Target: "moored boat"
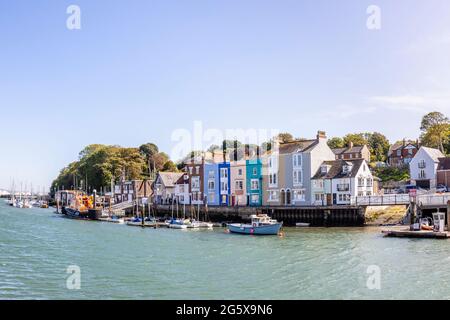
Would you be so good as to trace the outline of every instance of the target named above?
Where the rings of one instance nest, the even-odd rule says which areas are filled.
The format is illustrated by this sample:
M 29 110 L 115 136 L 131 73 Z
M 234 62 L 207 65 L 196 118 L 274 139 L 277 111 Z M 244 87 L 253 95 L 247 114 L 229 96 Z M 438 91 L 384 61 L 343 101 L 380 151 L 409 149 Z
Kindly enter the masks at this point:
M 241 224 L 237 223 L 233 224 L 228 224 L 228 229 L 231 233 L 235 233 L 251 235 L 278 235 L 282 226 L 282 222 L 277 221 L 264 214 L 259 215 L 251 215 L 251 224 Z

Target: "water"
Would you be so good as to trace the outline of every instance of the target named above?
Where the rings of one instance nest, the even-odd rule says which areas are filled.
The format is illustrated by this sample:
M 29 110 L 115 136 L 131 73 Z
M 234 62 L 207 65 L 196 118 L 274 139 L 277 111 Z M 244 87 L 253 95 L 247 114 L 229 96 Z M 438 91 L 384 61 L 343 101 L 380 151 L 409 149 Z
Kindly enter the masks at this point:
M 450 298 L 450 242 L 443 240 L 423 240 L 383 238 L 377 229 L 285 229 L 286 237 L 256 237 L 226 234 L 222 228 L 214 231 L 190 231 L 162 229 L 154 230 L 105 223 L 70 220 L 54 214 L 52 209 L 18 209 L 7 206 L 0 199 L 0 299 L 370 299 L 417 299 Z M 67 268 L 70 264 L 81 267 L 81 290 L 70 290 L 66 288 Z M 367 289 L 367 268 L 371 265 L 379 265 L 381 272 L 381 290 Z

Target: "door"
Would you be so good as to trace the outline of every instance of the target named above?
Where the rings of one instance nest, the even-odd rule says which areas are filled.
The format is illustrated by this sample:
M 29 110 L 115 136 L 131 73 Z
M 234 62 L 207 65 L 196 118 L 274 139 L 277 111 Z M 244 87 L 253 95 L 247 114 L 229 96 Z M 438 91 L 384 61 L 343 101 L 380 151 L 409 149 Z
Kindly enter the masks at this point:
M 331 194 L 327 194 L 326 197 L 326 201 L 325 205 L 331 205 L 332 203 L 332 196 Z
M 286 198 L 285 196 L 286 194 L 284 190 L 281 190 L 280 197 L 281 195 L 281 205 L 285 205 L 286 203 Z
M 292 191 L 288 190 L 286 192 L 286 204 L 289 205 L 291 204 L 291 192 Z
M 333 204 L 336 204 L 337 202 L 337 196 L 334 192 L 333 197 Z

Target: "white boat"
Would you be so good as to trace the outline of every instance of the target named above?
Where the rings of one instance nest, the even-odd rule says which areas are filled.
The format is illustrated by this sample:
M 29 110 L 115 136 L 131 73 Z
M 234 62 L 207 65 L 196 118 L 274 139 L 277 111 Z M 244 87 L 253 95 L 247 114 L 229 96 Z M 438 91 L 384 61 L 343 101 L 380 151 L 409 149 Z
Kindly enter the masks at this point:
M 277 220 L 272 219 L 265 214 L 261 215 L 251 215 L 251 224 L 238 224 L 240 223 L 232 224 L 228 224 L 228 230 L 232 233 L 236 233 L 250 235 L 277 235 L 282 227 L 282 222 L 278 222 Z
M 304 223 L 298 222 L 300 223 L 296 223 L 296 227 L 309 227 L 310 225 L 310 223 Z
M 188 228 L 205 228 L 212 229 L 213 227 L 213 223 L 205 222 L 201 221 L 197 221 L 193 220 L 188 226 Z
M 190 221 L 188 220 L 175 219 L 171 219 L 170 221 L 169 219 L 168 227 L 174 229 L 186 229 L 189 227 L 190 223 Z

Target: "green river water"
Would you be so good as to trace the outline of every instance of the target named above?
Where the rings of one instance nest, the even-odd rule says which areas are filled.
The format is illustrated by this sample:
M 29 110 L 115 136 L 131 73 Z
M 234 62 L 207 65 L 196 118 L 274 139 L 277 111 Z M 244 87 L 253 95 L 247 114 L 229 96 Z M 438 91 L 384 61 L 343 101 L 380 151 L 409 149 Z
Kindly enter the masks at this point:
M 285 228 L 285 237 L 261 237 L 226 234 L 223 229 L 197 231 L 162 229 L 144 229 L 108 223 L 69 220 L 53 213 L 54 209 L 15 209 L 0 200 L 0 299 L 401 299 L 450 299 L 450 241 L 383 238 L 378 228 L 333 228 L 303 229 Z M 68 277 L 67 268 L 72 265 L 80 266 L 80 290 L 67 289 L 66 282 Z M 368 266 L 377 265 L 380 271 L 380 289 L 368 289 Z

